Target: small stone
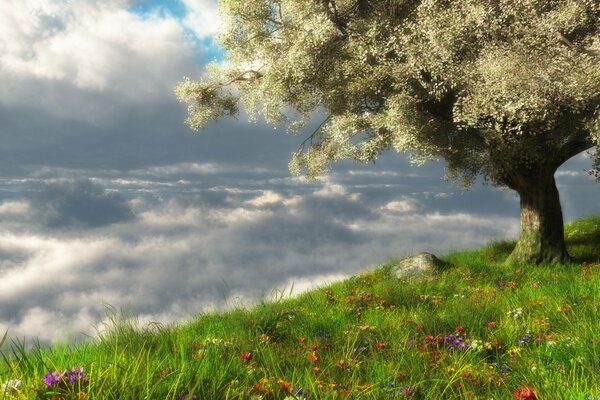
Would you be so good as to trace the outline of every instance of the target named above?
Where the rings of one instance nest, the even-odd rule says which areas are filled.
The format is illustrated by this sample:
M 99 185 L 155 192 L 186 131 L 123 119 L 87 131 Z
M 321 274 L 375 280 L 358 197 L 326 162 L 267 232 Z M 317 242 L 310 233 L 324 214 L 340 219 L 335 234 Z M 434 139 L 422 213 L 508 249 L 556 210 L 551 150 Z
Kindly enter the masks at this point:
M 402 259 L 398 263 L 392 270 L 392 272 L 398 279 L 405 279 L 409 277 L 420 276 L 427 274 L 435 274 L 448 265 L 447 263 L 439 259 L 434 254 L 423 252 L 416 255 Z

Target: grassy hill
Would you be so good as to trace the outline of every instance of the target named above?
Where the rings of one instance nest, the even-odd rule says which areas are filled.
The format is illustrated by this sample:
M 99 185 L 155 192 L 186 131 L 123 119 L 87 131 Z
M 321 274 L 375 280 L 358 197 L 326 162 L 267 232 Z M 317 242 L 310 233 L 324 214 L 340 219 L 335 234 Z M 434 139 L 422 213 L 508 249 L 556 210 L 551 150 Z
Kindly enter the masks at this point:
M 511 399 L 600 399 L 600 217 L 590 217 L 566 225 L 566 235 L 570 253 L 576 258 L 573 264 L 562 266 L 528 266 L 508 267 L 502 264 L 515 242 L 498 242 L 473 251 L 457 252 L 440 257 L 454 266 L 437 275 L 403 281 L 390 274 L 394 262 L 294 298 L 262 303 L 252 309 L 200 315 L 190 324 L 164 327 L 156 324 L 139 328 L 133 319 L 124 319 L 114 314 L 111 329 L 94 342 L 70 346 L 25 350 L 22 343 L 4 341 L 0 369 L 0 398 L 29 399 L 297 399 Z

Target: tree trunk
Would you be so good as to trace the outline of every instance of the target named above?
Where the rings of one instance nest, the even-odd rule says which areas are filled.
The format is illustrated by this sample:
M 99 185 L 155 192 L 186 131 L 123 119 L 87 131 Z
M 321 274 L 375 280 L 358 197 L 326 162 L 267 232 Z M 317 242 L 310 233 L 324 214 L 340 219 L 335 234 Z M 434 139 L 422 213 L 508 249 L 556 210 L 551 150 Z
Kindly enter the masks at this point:
M 545 263 L 552 264 L 569 262 L 571 258 L 568 253 L 565 244 L 563 219 L 559 195 L 554 176 L 556 168 L 549 166 L 540 166 L 526 172 L 513 174 L 513 186 L 520 196 L 520 208 L 521 234 L 516 246 L 506 262 L 513 264 L 518 263 L 529 263 L 536 264 Z

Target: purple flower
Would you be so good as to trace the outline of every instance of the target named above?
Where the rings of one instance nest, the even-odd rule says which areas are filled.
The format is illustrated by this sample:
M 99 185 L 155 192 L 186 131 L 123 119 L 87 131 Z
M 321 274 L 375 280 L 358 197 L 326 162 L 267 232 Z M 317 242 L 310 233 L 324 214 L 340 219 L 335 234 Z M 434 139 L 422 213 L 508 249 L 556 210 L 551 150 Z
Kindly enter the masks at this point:
M 529 341 L 533 338 L 531 334 L 527 333 L 523 335 L 519 341 L 519 345 L 523 345 Z
M 75 367 L 70 371 L 66 370 L 62 372 L 55 371 L 44 375 L 43 380 L 49 388 L 53 385 L 62 381 L 66 381 L 66 377 L 68 376 L 68 380 L 72 385 L 77 381 L 86 381 L 88 380 L 87 376 L 83 372 L 83 368 L 79 367 Z
M 53 385 L 54 383 L 59 381 L 61 379 L 60 378 L 57 372 L 53 372 L 45 375 L 44 374 L 43 380 L 46 384 L 49 387 Z

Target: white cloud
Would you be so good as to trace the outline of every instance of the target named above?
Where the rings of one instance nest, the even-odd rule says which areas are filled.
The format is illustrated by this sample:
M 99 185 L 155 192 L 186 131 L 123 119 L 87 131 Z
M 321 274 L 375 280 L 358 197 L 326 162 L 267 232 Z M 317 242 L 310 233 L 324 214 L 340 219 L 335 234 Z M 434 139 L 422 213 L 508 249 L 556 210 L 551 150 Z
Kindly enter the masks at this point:
M 87 0 L 4 0 L 0 17 L 0 79 L 4 82 L 0 87 L 0 104 L 36 106 L 60 116 L 71 117 L 78 115 L 91 119 L 101 119 L 105 112 L 124 103 L 145 103 L 152 99 L 163 101 L 173 97 L 172 88 L 177 80 L 195 69 L 191 45 L 183 40 L 183 29 L 179 22 L 171 17 L 162 18 L 158 16 L 143 18 L 128 11 L 124 0 L 111 0 L 99 2 Z
M 30 203 L 26 201 L 18 200 L 20 201 L 7 201 L 0 204 L 0 216 L 21 215 L 25 215 L 30 212 Z
M 213 36 L 218 33 L 221 27 L 222 21 L 218 11 L 217 2 L 214 0 L 182 0 L 187 9 L 188 13 L 183 23 L 196 34 L 200 38 L 205 38 Z
M 267 190 L 260 195 L 252 199 L 246 201 L 246 204 L 256 207 L 262 207 L 279 203 L 283 203 L 284 199 L 280 194 L 271 190 Z
M 402 213 L 416 210 L 417 202 L 413 199 L 406 197 L 397 200 L 391 201 L 384 205 L 381 209 L 384 211 Z

